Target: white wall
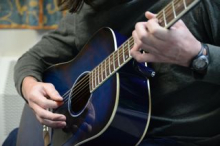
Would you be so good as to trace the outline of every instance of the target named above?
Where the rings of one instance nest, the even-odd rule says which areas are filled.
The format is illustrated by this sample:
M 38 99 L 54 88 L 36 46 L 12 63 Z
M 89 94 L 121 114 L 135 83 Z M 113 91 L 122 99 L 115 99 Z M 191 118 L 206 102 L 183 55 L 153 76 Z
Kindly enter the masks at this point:
M 0 118 L 0 145 L 2 145 L 2 143 L 12 129 L 18 127 L 24 103 L 23 99 L 18 95 L 15 89 L 13 81 L 13 67 L 18 57 L 19 57 L 30 48 L 40 40 L 43 34 L 47 32 L 47 31 L 24 30 L 20 29 L 0 29 Z
M 4 29 L 0 30 L 0 57 L 8 56 L 17 57 L 21 55 L 22 54 L 36 43 L 42 36 L 46 31 L 25 30 L 19 29 Z

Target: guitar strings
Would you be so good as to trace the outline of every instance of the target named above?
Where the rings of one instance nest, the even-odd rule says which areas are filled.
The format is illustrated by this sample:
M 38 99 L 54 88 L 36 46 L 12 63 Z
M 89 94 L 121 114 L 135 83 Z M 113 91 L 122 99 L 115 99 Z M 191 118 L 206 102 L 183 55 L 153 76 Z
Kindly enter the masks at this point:
M 99 83 L 101 79 L 102 82 L 102 77 L 101 73 L 102 73 L 100 69 L 99 70 L 100 66 L 98 66 L 93 70 L 97 69 L 95 70 L 98 70 L 98 75 L 96 72 L 95 76 L 98 76 L 99 79 L 96 78 L 96 81 L 97 79 Z M 170 11 L 172 8 L 171 4 L 170 4 L 168 5 L 163 9 L 165 9 L 169 12 L 167 12 L 169 16 L 172 12 Z M 162 16 L 161 15 L 162 11 L 160 12 L 159 13 L 158 18 L 164 17 Z M 113 55 L 115 56 L 117 60 L 118 58 L 117 54 L 116 56 L 113 54 L 114 55 L 111 54 L 110 57 L 110 61 L 111 59 L 111 58 Z M 174 0 L 175 5 L 177 3 L 179 3 L 179 0 L 176 1 Z M 122 53 L 120 51 L 120 58 L 123 54 L 122 55 L 123 51 Z M 107 61 L 107 67 L 109 65 Z M 105 61 L 104 59 L 103 63 Z M 112 52 L 114 53 L 115 53 L 116 52 Z
M 80 92 L 86 88 L 85 87 L 89 86 L 88 81 L 92 81 L 90 80 L 86 80 L 86 77 L 89 77 L 89 74 L 87 75 L 80 80 L 80 82 L 78 82 L 75 86 L 74 85 L 75 89 L 73 93 L 75 93 L 70 96 L 68 94 L 71 92 L 72 88 L 68 92 L 64 94 L 64 101 L 66 104 L 68 97 L 73 97 L 78 96 L 72 100 L 72 102 L 77 103 L 81 98 L 79 97 L 83 97 L 82 94 L 83 92 Z M 121 45 L 117 51 L 119 51 L 119 55 L 120 57 L 123 56 L 123 52 L 121 51 L 120 51 L 123 45 Z M 98 74 L 95 74 L 96 78 L 98 75 L 101 79 L 100 74 L 102 73 L 100 69 L 97 70 L 99 71 Z M 133 39 L 131 38 L 127 41 L 130 43 L 131 39 L 133 43 Z M 110 65 L 108 61 L 107 63 L 107 66 Z M 112 54 L 116 52 L 113 52 L 111 55 L 110 57 L 113 56 Z M 117 54 L 116 59 L 118 59 L 118 55 Z M 96 70 L 97 66 L 96 68 L 93 70 Z M 105 61 L 104 59 L 103 63 Z M 120 66 L 120 65 L 121 64 L 117 65 Z M 100 80 L 97 81 L 100 82 Z M 129 48 L 124 48 L 127 49 Z M 88 85 L 86 86 L 84 85 Z M 78 93 L 82 93 L 80 94 Z M 80 87 L 82 88 L 79 88 Z
M 68 98 L 69 97 L 74 97 L 78 94 L 81 93 L 81 94 L 77 96 L 79 98 L 74 98 L 73 102 L 80 100 L 80 99 L 82 92 L 81 91 L 85 89 L 88 85 L 92 85 L 90 84 L 88 83 L 88 79 L 85 83 L 86 77 L 90 77 L 89 74 L 85 76 L 73 87 L 75 87 L 74 94 L 73 94 L 70 96 L 69 95 L 69 94 L 72 90 L 72 88 L 66 92 L 63 96 L 64 100 L 64 102 L 67 102 Z M 122 44 L 117 51 L 113 52 L 110 56 L 110 60 L 112 59 L 114 62 L 115 64 L 115 62 L 112 57 L 114 56 L 112 56 L 113 54 L 116 59 L 117 60 L 121 58 L 123 59 L 124 52 L 122 51 L 120 51 L 122 47 Z M 98 65 L 97 67 L 92 70 L 92 71 L 97 70 L 98 67 L 98 76 L 96 72 L 95 74 L 95 80 L 97 80 L 97 75 L 98 77 L 98 82 L 103 81 L 102 76 L 103 78 L 102 70 L 99 69 L 100 66 Z M 172 8 L 171 4 L 170 4 L 164 8 L 164 9 L 168 11 L 168 16 L 173 13 L 170 11 Z M 163 13 L 161 10 L 158 14 L 158 19 L 161 19 L 159 18 L 163 17 L 161 13 Z M 108 61 L 106 65 L 106 66 L 110 66 L 109 61 Z M 176 3 L 174 4 L 179 3 L 179 0 L 173 2 Z M 120 61 L 118 61 L 118 67 L 120 67 Z M 120 54 L 119 55 L 115 55 L 114 53 L 116 52 Z M 110 74 L 106 76 L 109 76 L 111 73 L 111 69 L 109 70 Z M 129 38 L 128 42 L 129 40 L 129 43 L 132 38 Z M 101 64 L 105 61 L 105 63 L 107 59 L 105 59 Z M 89 78 L 90 83 L 91 83 L 91 78 Z M 87 86 L 84 85 L 87 84 Z M 118 51 L 120 52 L 117 52 Z
M 75 97 L 76 96 L 76 98 L 73 98 L 71 102 L 74 104 L 77 104 L 80 100 L 84 99 L 80 97 L 86 97 L 82 95 L 86 95 L 85 94 L 87 95 L 87 93 L 91 94 L 89 93 L 91 92 L 80 92 L 76 93 L 79 95 L 76 95 L 78 96 L 74 95 L 70 97 Z M 84 88 L 88 87 L 90 85 L 88 84 L 87 83 L 85 87 L 84 85 Z M 86 91 L 88 91 L 87 89 Z M 87 79 L 87 81 L 88 81 L 88 80 Z M 79 93 L 80 93 L 81 94 L 79 94 Z
M 164 9 L 157 14 L 157 16 L 156 16 L 159 21 L 161 21 L 161 25 L 164 23 L 165 26 L 164 16 L 167 22 L 168 21 L 169 23 L 170 20 L 166 18 L 172 18 L 173 15 L 175 18 L 174 14 L 174 10 L 172 6 L 172 2 L 173 2 L 174 8 L 176 8 L 176 5 L 180 4 L 182 2 L 183 4 L 183 0 L 175 0 L 173 1 L 164 8 Z M 163 12 L 164 10 L 166 11 L 165 15 L 166 14 L 165 16 Z M 176 10 L 179 10 L 177 9 L 175 9 L 175 11 L 176 13 Z
M 173 14 L 173 10 L 172 3 L 168 4 L 163 10 L 167 11 L 166 12 L 166 16 L 164 17 L 168 17 L 165 19 L 170 18 L 175 14 Z M 116 52 L 112 52 L 114 53 L 118 53 L 117 52 L 119 49 L 119 55 L 120 53 L 119 57 L 117 57 L 119 56 L 114 54 L 113 56 L 117 59 L 114 59 L 118 61 L 118 58 L 119 60 L 121 56 L 122 58 L 123 53 L 122 55 L 123 51 L 121 54 L 120 49 L 120 47 Z M 159 19 L 163 17 L 163 11 L 160 11 L 157 16 L 158 18 Z M 99 78 L 102 78 L 102 74 L 101 76 L 102 72 L 99 70 L 101 69 L 96 69 L 99 71 L 98 74 L 99 75 L 95 74 L 97 76 L 99 76 Z M 176 4 L 181 2 L 179 1 L 181 0 L 175 0 L 171 2 L 175 3 L 174 4 L 174 8 Z M 118 66 L 120 66 L 120 62 L 119 61 Z M 112 56 L 111 54 L 110 58 Z M 108 62 L 107 65 L 109 65 Z M 182 0 L 180 1 L 183 2 Z M 169 19 L 168 20 L 169 22 Z
M 120 50 L 124 49 L 122 48 L 124 44 L 129 42 L 130 45 L 131 39 L 133 42 L 133 38 L 129 38 L 128 41 L 127 41 L 120 46 L 117 50 L 118 51 L 113 52 L 110 56 L 111 57 L 113 53 L 116 54 L 118 53 L 118 55 L 113 55 L 115 56 L 114 60 L 112 59 L 114 63 L 116 61 L 118 63 L 118 67 L 119 67 L 124 63 L 120 64 L 120 61 L 117 59 L 125 59 L 123 58 L 123 54 L 124 52 Z M 95 76 L 99 76 L 100 78 L 100 75 L 101 75 L 101 77 L 101 79 L 103 75 L 102 75 L 101 74 L 103 74 L 103 72 L 101 71 L 104 71 L 99 69 L 98 71 L 100 72 L 96 73 L 95 72 Z M 106 69 L 104 70 L 105 72 L 105 74 L 107 74 L 106 78 L 107 77 L 114 71 L 115 70 L 111 71 L 108 71 L 111 73 L 109 75 L 106 73 Z M 109 63 L 110 61 L 107 61 L 106 66 L 110 66 L 110 64 Z M 103 61 L 104 62 L 106 62 L 107 59 Z M 101 67 L 103 66 L 101 65 L 100 65 Z M 103 78 L 102 82 L 104 80 Z M 127 49 L 129 48 L 124 48 Z M 110 68 L 112 67 L 108 67 Z
M 110 74 L 108 75 L 106 72 L 106 70 L 104 70 L 107 75 L 106 77 L 110 76 L 113 71 L 114 73 L 114 68 L 112 72 L 109 62 L 113 63 L 111 61 L 112 60 L 114 65 L 112 66 L 116 66 L 115 63 L 116 61 L 118 64 L 117 68 L 118 67 L 120 67 L 123 63 L 121 65 L 119 59 L 123 59 L 123 51 L 120 51 L 124 48 L 122 48 L 125 43 L 130 42 L 132 38 L 130 38 L 125 42 L 115 51 L 109 56 L 110 60 L 110 61 L 107 61 L 106 66 L 109 66 L 110 70 Z M 95 73 L 95 76 L 99 76 L 99 78 L 101 78 L 101 82 L 106 79 L 102 79 L 103 75 L 104 77 L 103 72 L 104 74 L 103 69 L 97 69 L 98 71 L 98 73 Z M 99 68 L 103 66 L 101 62 L 99 66 L 98 66 Z M 106 61 L 108 58 L 107 59 L 103 61 L 103 63 L 106 62 Z M 100 79 L 98 80 L 100 83 Z
M 75 86 L 71 88 L 68 92 L 71 92 L 74 88 L 75 90 L 73 91 L 76 91 L 72 93 L 75 93 L 70 96 L 70 97 L 74 97 L 75 96 L 86 87 L 84 86 L 87 80 L 85 79 L 90 75 L 88 74 L 84 76 L 80 81 L 75 84 Z M 67 96 L 64 98 L 68 98 L 69 96 Z
M 172 10 L 173 10 L 172 7 L 171 3 L 164 8 L 165 9 L 167 13 L 165 14 L 168 14 L 164 17 L 170 18 L 173 13 Z M 158 20 L 159 19 L 163 17 L 163 11 L 160 11 L 158 14 L 157 18 L 158 16 Z M 174 0 L 173 3 L 174 1 L 174 6 L 181 1 L 179 0 Z M 98 68 L 99 71 L 98 73 L 99 75 L 100 78 L 100 70 Z M 118 60 L 118 56 L 116 54 L 116 56 Z M 124 54 L 120 54 L 120 58 L 121 56 L 122 55 Z M 96 75 L 97 77 L 97 74 Z
M 88 76 L 88 75 L 84 76 L 80 81 L 76 83 L 76 85 L 74 87 L 77 87 L 76 89 L 76 91 L 80 91 L 78 90 L 78 87 L 80 87 L 81 84 L 83 86 L 82 84 L 83 84 L 84 81 L 85 81 L 86 76 Z M 70 90 L 69 90 L 62 96 L 63 97 L 64 104 L 68 98 L 69 96 L 69 94 L 72 91 L 73 88 L 70 89 Z M 78 92 L 77 93 L 78 93 Z
M 76 87 L 74 91 L 75 91 L 74 94 L 73 94 L 69 97 L 75 97 L 77 94 L 82 93 L 81 91 L 86 88 L 85 84 L 91 85 L 92 84 L 88 84 L 88 82 L 89 81 L 85 82 L 85 78 L 88 76 L 85 76 L 81 81 L 77 83 L 74 87 Z M 96 78 L 95 78 L 97 81 L 97 76 L 100 76 L 98 77 L 102 79 L 99 79 L 98 82 L 99 82 L 103 81 L 101 73 L 102 73 L 100 69 L 98 69 L 98 75 L 97 73 L 95 74 Z M 72 102 L 77 102 L 79 100 L 81 99 L 79 98 L 83 96 L 78 95 L 77 97 L 72 100 Z M 100 67 L 100 65 L 98 66 L 97 67 L 93 69 L 94 70 L 92 71 L 97 70 L 98 67 Z M 68 99 L 66 98 L 70 96 L 65 96 L 64 99 Z M 114 51 L 110 56 L 110 57 L 114 55 L 111 55 L 115 53 Z M 107 63 L 107 67 L 109 65 L 108 61 Z M 118 50 L 120 50 L 121 46 L 120 46 Z M 104 60 L 101 64 L 101 66 L 103 62 L 107 60 Z M 82 88 L 77 88 L 79 87 L 84 87 Z M 91 81 L 91 77 L 89 80 L 90 81 Z M 121 53 L 120 51 L 120 55 L 121 57 Z M 70 89 L 69 92 L 71 91 Z
M 88 82 L 85 83 L 85 81 L 84 83 L 86 76 L 84 78 L 80 80 L 81 81 L 77 83 L 74 87 L 76 87 L 74 91 L 74 94 L 70 95 L 72 96 L 67 95 L 72 91 L 72 87 L 67 93 L 65 93 L 63 97 L 64 97 L 64 101 L 66 102 L 68 98 L 68 97 L 73 97 L 77 95 L 79 93 L 85 88 L 83 86 Z M 94 70 L 98 70 L 98 75 L 97 72 L 95 74 L 95 80 L 99 80 L 97 81 L 100 82 L 100 80 L 102 77 L 101 73 L 102 73 L 100 69 L 98 68 L 101 66 L 97 66 Z M 113 60 L 115 62 L 113 59 L 113 54 L 114 56 L 116 61 L 118 59 L 118 55 L 114 55 L 115 52 L 113 52 L 110 56 L 110 61 Z M 117 51 L 119 51 L 119 56 L 121 57 L 123 56 L 123 52 L 120 52 L 121 47 L 121 45 Z M 108 60 L 107 65 L 108 66 L 110 65 Z M 77 101 L 77 98 L 75 98 L 74 101 Z M 113 72 L 111 70 L 111 68 L 109 72 Z M 79 87 L 83 87 L 83 88 L 77 88 Z M 117 65 L 120 66 L 120 63 Z M 105 61 L 104 59 L 103 63 Z M 97 77 L 98 76 L 98 79 Z

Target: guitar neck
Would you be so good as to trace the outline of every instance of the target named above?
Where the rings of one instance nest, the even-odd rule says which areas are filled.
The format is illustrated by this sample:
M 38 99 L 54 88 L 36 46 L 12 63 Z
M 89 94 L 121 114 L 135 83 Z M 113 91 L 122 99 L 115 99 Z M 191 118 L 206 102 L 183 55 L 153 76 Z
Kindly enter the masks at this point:
M 127 41 L 124 42 L 121 46 L 102 62 L 91 71 L 90 76 L 90 92 L 92 92 L 96 89 L 106 80 L 110 77 L 117 71 L 125 64 L 132 59 L 131 55 L 129 53 L 134 44 L 134 40 L 131 36 Z M 172 0 L 169 4 L 158 13 L 156 17 L 158 20 L 159 24 L 163 27 L 168 29 L 169 28 L 178 20 L 196 5 L 201 1 L 199 0 Z
M 156 17 L 157 17 L 158 21 L 161 26 L 165 28 L 169 28 L 178 20 L 185 14 L 200 2 L 200 0 L 173 0 L 173 1 L 169 3 L 166 7 L 159 12 Z

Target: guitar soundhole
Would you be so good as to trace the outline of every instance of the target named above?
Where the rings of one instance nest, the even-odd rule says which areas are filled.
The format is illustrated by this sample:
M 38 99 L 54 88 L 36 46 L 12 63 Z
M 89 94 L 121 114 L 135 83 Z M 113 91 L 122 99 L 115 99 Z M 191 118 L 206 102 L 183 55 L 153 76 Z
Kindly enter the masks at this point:
M 89 88 L 89 75 L 88 73 L 84 73 L 78 78 L 73 87 L 70 94 L 69 103 L 69 111 L 71 115 L 75 117 L 76 116 L 83 112 L 86 107 L 86 106 L 91 95 Z

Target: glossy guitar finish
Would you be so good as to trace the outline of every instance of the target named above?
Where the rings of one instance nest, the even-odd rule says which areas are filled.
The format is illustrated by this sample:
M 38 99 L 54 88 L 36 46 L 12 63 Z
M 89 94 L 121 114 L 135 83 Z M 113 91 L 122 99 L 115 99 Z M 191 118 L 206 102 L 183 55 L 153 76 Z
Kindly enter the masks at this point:
M 129 48 L 130 41 L 133 38 L 128 39 L 127 43 L 121 47 L 116 51 L 117 46 L 123 42 L 120 36 L 116 40 L 115 33 L 107 27 L 99 31 L 87 44 L 77 56 L 75 59 L 69 62 L 53 66 L 44 72 L 44 81 L 54 84 L 59 93 L 63 95 L 65 103 L 59 108 L 54 110 L 53 112 L 65 114 L 67 118 L 67 127 L 63 129 L 52 129 L 51 138 L 51 146 L 91 145 L 137 145 L 141 142 L 147 131 L 150 119 L 151 100 L 148 79 L 144 76 L 148 75 L 152 76 L 152 71 L 148 68 L 139 63 L 135 66 L 133 60 L 125 48 Z M 32 110 L 26 104 L 22 116 L 17 141 L 17 146 L 30 145 L 43 145 L 42 132 L 42 126 L 37 120 Z M 172 0 L 166 7 L 157 14 L 158 21 L 162 27 L 169 28 L 179 19 L 191 9 L 198 4 L 201 0 Z M 114 72 L 112 62 L 113 58 L 119 58 L 114 64 Z M 104 67 L 104 71 L 98 67 L 100 63 Z M 110 55 L 110 59 L 108 58 L 103 65 L 103 61 Z M 118 52 L 112 54 L 112 52 Z
M 70 103 L 76 101 L 75 97 L 71 97 L 74 93 L 74 86 L 81 76 L 86 76 L 94 68 L 107 57 L 117 48 L 115 35 L 113 31 L 108 28 L 103 28 L 92 38 L 74 60 L 67 63 L 56 65 L 48 69 L 44 74 L 44 82 L 51 82 L 62 96 L 69 90 L 72 89 L 69 96 L 64 105 L 54 111 L 54 112 L 66 115 L 67 119 L 67 127 L 64 129 L 53 129 L 52 134 L 52 145 L 60 146 L 61 145 L 95 145 L 136 145 L 141 141 L 145 134 L 149 123 L 150 109 L 150 103 L 149 82 L 143 75 L 136 70 L 132 59 L 127 63 L 89 95 L 85 95 L 85 99 L 76 99 L 83 102 L 85 106 L 79 104 L 81 103 L 79 102 L 73 105 L 76 107 L 72 107 Z M 83 90 L 80 89 L 82 94 L 90 89 L 88 83 Z M 70 112 L 73 108 L 77 108 L 76 112 Z M 117 40 L 121 40 L 118 36 L 117 34 Z M 67 95 L 63 98 L 67 99 Z

